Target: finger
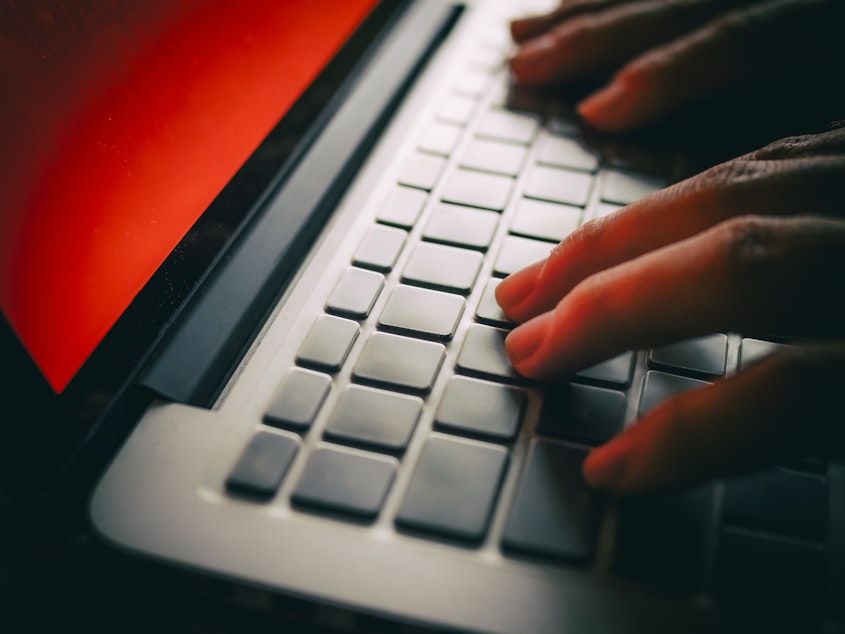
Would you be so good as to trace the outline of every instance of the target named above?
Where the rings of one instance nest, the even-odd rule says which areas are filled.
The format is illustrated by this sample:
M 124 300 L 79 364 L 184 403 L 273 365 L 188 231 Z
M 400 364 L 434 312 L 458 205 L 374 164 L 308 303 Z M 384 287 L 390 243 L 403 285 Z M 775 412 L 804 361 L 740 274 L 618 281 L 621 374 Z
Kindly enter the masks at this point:
M 840 409 L 840 395 L 845 383 L 845 342 L 804 349 L 790 348 L 754 365 L 735 376 L 701 389 L 683 393 L 660 405 L 619 436 L 590 453 L 583 466 L 584 477 L 591 485 L 622 495 L 639 494 L 681 489 L 716 478 L 753 469 L 786 457 L 797 457 L 812 451 L 829 450 L 831 440 L 842 434 L 842 419 L 831 415 Z
M 540 36 L 524 42 L 511 60 L 511 69 L 517 81 L 526 84 L 537 85 L 554 83 L 612 70 L 639 53 L 688 31 L 716 15 L 724 3 L 719 0 L 701 0 L 694 2 L 683 0 L 641 0 L 611 5 L 600 11 L 576 12 Z
M 515 328 L 504 341 L 510 362 L 519 373 L 532 379 L 546 379 L 579 370 L 631 349 L 642 349 L 713 332 L 775 333 L 795 335 L 845 333 L 845 299 L 841 291 L 841 280 L 845 274 L 845 220 L 813 217 L 777 218 L 740 216 L 686 240 L 662 248 L 589 277 L 570 292 L 553 309 Z
M 653 49 L 624 66 L 608 85 L 579 104 L 578 111 L 585 120 L 596 128 L 611 131 L 630 129 L 658 119 L 700 98 L 752 81 L 830 58 L 843 50 L 841 26 L 845 17 L 845 3 L 834 0 L 772 0 L 751 7 L 735 10 L 676 40 Z
M 590 11 L 597 11 L 618 4 L 626 0 L 565 0 L 558 7 L 551 11 L 542 15 L 530 16 L 513 20 L 510 24 L 511 35 L 515 42 L 521 43 L 543 34 L 564 20 L 578 14 Z
M 820 134 L 796 136 L 778 140 L 762 148 L 740 157 L 745 160 L 779 160 L 793 158 L 819 156 L 830 156 L 845 155 L 845 127 L 838 127 Z
M 508 316 L 517 321 L 522 321 L 552 309 L 563 296 L 588 276 L 653 250 L 689 237 L 727 219 L 749 213 L 779 215 L 810 213 L 845 215 L 841 202 L 841 184 L 845 168 L 845 156 L 824 156 L 781 160 L 731 160 L 636 202 L 611 215 L 586 224 L 571 234 L 553 250 L 548 259 L 506 278 L 497 288 L 497 300 Z

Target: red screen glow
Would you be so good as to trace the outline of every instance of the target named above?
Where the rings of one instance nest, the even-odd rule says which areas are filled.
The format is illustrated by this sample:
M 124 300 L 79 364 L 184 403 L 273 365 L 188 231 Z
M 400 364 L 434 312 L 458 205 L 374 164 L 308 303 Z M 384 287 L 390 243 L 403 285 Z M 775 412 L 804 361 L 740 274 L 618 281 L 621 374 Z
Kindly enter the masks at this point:
M 224 186 L 377 2 L 372 0 L 250 0 L 243 2 L 200 0 L 10 0 L 0 7 L 0 139 L 0 189 L 3 193 L 0 221 L 0 307 L 55 391 L 62 391 L 146 282 Z

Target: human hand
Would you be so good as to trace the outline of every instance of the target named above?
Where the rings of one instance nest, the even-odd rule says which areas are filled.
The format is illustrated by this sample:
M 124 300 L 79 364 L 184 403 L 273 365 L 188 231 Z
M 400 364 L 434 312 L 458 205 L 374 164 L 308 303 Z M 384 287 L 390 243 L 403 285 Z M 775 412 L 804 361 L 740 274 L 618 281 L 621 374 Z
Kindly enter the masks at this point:
M 510 64 L 517 83 L 535 86 L 558 84 L 586 78 L 604 78 L 613 73 L 609 82 L 578 105 L 579 114 L 593 127 L 609 131 L 627 130 L 657 120 L 703 98 L 749 83 L 805 68 L 831 67 L 830 83 L 838 81 L 837 63 L 845 53 L 845 39 L 841 35 L 845 17 L 845 4 L 839 0 L 570 0 L 548 15 L 516 20 L 511 25 L 511 32 L 519 47 Z
M 589 222 L 561 242 L 546 259 L 503 280 L 496 291 L 499 304 L 512 319 L 522 322 L 506 339 L 506 351 L 517 372 L 534 379 L 548 379 L 587 367 L 630 349 L 642 349 L 714 332 L 739 332 L 750 336 L 781 335 L 815 339 L 814 345 L 793 346 L 711 386 L 678 395 L 653 410 L 619 436 L 591 453 L 584 465 L 584 476 L 593 485 L 623 494 L 677 488 L 764 464 L 790 449 L 800 451 L 845 428 L 841 396 L 845 381 L 845 339 L 845 295 L 842 282 L 845 277 L 845 128 L 821 134 L 786 139 L 713 168 L 634 203 L 609 216 Z

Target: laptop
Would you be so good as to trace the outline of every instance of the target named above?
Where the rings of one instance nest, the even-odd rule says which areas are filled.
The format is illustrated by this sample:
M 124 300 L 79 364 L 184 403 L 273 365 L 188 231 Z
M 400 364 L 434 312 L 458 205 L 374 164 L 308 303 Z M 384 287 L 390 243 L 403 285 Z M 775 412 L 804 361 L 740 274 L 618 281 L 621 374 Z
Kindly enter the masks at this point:
M 611 212 L 679 177 L 676 140 L 635 148 L 583 132 L 563 101 L 512 90 L 505 68 L 508 17 L 544 7 L 529 3 L 364 0 L 236 4 L 9 0 L 0 9 L 10 48 L 2 71 L 17 86 L 3 107 L 3 187 L 10 212 L 1 219 L 3 350 L 11 369 L 4 380 L 3 484 L 16 506 L 63 534 L 91 532 L 111 554 L 196 580 L 225 600 L 273 609 L 296 605 L 305 625 L 342 624 L 350 631 L 601 632 L 842 632 L 845 589 L 843 466 L 811 457 L 672 496 L 622 501 L 607 499 L 582 482 L 579 466 L 587 453 L 673 393 L 702 386 L 786 345 L 725 332 L 652 350 L 632 351 L 549 385 L 530 384 L 512 370 L 502 350 L 510 322 L 493 300 L 500 279 L 538 259 L 581 223 Z

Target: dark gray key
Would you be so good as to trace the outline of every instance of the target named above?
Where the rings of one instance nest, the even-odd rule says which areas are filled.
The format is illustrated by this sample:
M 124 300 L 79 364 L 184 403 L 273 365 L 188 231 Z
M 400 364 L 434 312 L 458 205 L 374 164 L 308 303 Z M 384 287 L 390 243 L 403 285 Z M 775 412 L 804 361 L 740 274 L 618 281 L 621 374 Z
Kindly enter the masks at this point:
M 714 593 L 718 601 L 724 605 L 766 615 L 770 618 L 788 617 L 806 625 L 790 631 L 823 631 L 810 625 L 819 622 L 827 612 L 829 589 L 829 551 L 821 544 L 747 532 L 737 529 L 725 529 L 720 538 L 715 568 Z
M 556 203 L 567 204 L 584 207 L 588 201 L 594 177 L 585 173 L 535 165 L 530 170 L 524 191 L 524 196 Z
M 382 329 L 415 336 L 445 340 L 452 338 L 464 308 L 464 300 L 459 296 L 452 294 L 410 286 L 400 285 L 395 288 L 383 310 L 378 325 Z
M 602 505 L 597 493 L 588 487 L 579 470 L 587 452 L 540 439 L 532 439 L 522 473 L 503 537 L 503 545 L 506 549 L 579 561 L 589 561 L 593 556 L 601 517 Z
M 463 126 L 470 122 L 478 101 L 469 97 L 458 95 L 449 95 L 443 99 L 437 110 L 436 115 L 437 119 Z
M 622 430 L 627 403 L 627 399 L 624 393 L 604 388 L 586 385 L 570 384 L 552 384 L 547 386 L 540 423 L 538 429 L 540 434 L 577 441 L 592 445 L 602 444 Z
M 444 202 L 497 211 L 503 211 L 508 203 L 514 184 L 513 179 L 509 177 L 458 169 L 453 172 L 447 181 L 441 197 Z
M 477 320 L 488 325 L 502 327 L 510 327 L 514 325 L 514 322 L 510 320 L 498 304 L 495 297 L 495 289 L 501 281 L 498 277 L 489 280 L 477 307 L 476 314 Z
M 533 140 L 539 129 L 538 119 L 532 115 L 513 112 L 505 110 L 493 109 L 483 115 L 476 131 L 478 136 L 527 145 Z
M 344 391 L 335 407 L 324 433 L 326 438 L 334 441 L 365 446 L 392 452 L 401 452 L 406 448 L 422 410 L 423 402 L 419 397 L 392 393 L 364 386 L 351 385 Z
M 527 150 L 524 146 L 503 142 L 475 138 L 464 149 L 459 161 L 460 167 L 510 176 L 515 176 L 519 174 L 527 155 Z
M 647 373 L 643 383 L 642 393 L 638 409 L 638 415 L 642 416 L 665 400 L 684 391 L 707 386 L 708 382 L 674 375 L 652 370 Z
M 260 497 L 269 498 L 275 494 L 299 447 L 299 441 L 295 436 L 259 430 L 252 438 L 241 454 L 226 481 L 226 486 L 229 491 L 244 493 Z
M 410 187 L 413 187 L 429 191 L 436 185 L 445 166 L 446 160 L 440 157 L 421 153 L 417 153 L 408 158 L 400 172 L 398 179 L 399 184 Z
M 715 491 L 713 486 L 706 486 L 677 495 L 654 497 L 632 498 L 621 502 L 618 511 L 616 548 L 611 570 L 624 577 L 660 587 L 677 595 L 697 595 L 704 589 L 710 556 L 712 521 Z
M 723 334 L 715 334 L 679 342 L 653 349 L 649 355 L 649 363 L 651 367 L 703 377 L 719 376 L 725 373 L 727 354 L 727 336 Z
M 825 479 L 819 475 L 774 468 L 726 481 L 724 499 L 724 510 L 727 523 L 811 539 L 825 540 L 827 532 L 827 488 Z
M 360 327 L 357 322 L 328 315 L 322 315 L 314 324 L 300 347 L 296 360 L 298 364 L 335 373 L 340 369 L 360 331 Z
M 456 246 L 467 247 L 484 251 L 490 245 L 499 221 L 500 215 L 494 212 L 452 205 L 441 204 L 435 208 L 425 228 L 423 238 L 427 240 Z
M 406 187 L 396 186 L 388 194 L 378 213 L 377 220 L 382 223 L 410 229 L 417 221 L 428 198 L 428 194 L 423 191 Z
M 538 163 L 555 167 L 580 170 L 587 172 L 594 172 L 598 169 L 599 163 L 598 155 L 580 142 L 575 139 L 557 135 L 542 134 L 537 142 L 536 159 Z
M 583 210 L 574 206 L 564 205 L 529 199 L 521 199 L 518 204 L 510 228 L 511 233 L 531 238 L 559 242 L 580 226 Z
M 631 203 L 662 188 L 666 185 L 666 180 L 652 175 L 619 169 L 606 169 L 601 175 L 600 197 L 602 201 L 624 205 Z
M 444 245 L 421 243 L 414 250 L 404 268 L 402 276 L 403 282 L 464 294 L 468 294 L 473 287 L 483 259 L 482 255 L 477 252 Z
M 378 273 L 356 268 L 349 268 L 344 272 L 331 294 L 326 304 L 326 309 L 330 312 L 356 319 L 365 319 L 369 314 L 384 284 L 384 276 Z
M 396 522 L 403 527 L 476 542 L 484 539 L 508 458 L 508 452 L 502 447 L 470 440 L 433 435 L 427 441 L 397 515 Z
M 367 342 L 353 370 L 353 378 L 358 381 L 366 382 L 424 393 L 430 391 L 443 360 L 445 348 L 442 344 L 417 340 L 391 334 L 378 332 L 372 335 Z
M 467 334 L 457 360 L 456 366 L 464 373 L 484 378 L 489 378 L 509 382 L 525 382 L 525 379 L 516 373 L 506 355 L 504 348 L 504 341 L 507 331 L 479 324 L 473 324 Z
M 332 382 L 328 375 L 297 368 L 293 368 L 287 374 L 264 415 L 264 423 L 276 426 L 289 427 L 300 430 L 310 427 L 330 390 Z
M 399 229 L 379 225 L 375 225 L 369 231 L 353 256 L 353 264 L 357 266 L 383 272 L 389 272 L 395 264 L 407 237 L 407 233 Z
M 575 375 L 579 378 L 613 386 L 626 387 L 630 384 L 635 356 L 633 352 L 629 351 L 618 356 L 580 371 Z
M 739 369 L 743 369 L 767 356 L 787 347 L 787 345 L 762 340 L 747 338 L 743 338 L 740 343 L 739 360 Z
M 526 397 L 523 389 L 515 388 L 464 377 L 454 376 L 448 384 L 435 417 L 435 424 L 440 430 L 488 437 L 494 440 L 509 441 L 515 438 L 521 422 L 522 413 L 525 407 Z
M 446 156 L 450 156 L 456 147 L 462 133 L 462 129 L 456 125 L 448 123 L 432 122 L 426 129 L 424 134 L 420 139 L 418 143 L 418 149 L 425 152 Z
M 312 506 L 342 513 L 347 513 L 366 519 L 373 519 L 378 515 L 395 476 L 397 461 L 393 458 L 375 454 L 368 454 L 348 449 L 323 446 L 313 451 L 291 496 L 292 501 L 298 505 Z
M 494 264 L 494 275 L 505 277 L 522 269 L 529 265 L 547 259 L 554 245 L 548 242 L 510 235 L 505 238 Z

